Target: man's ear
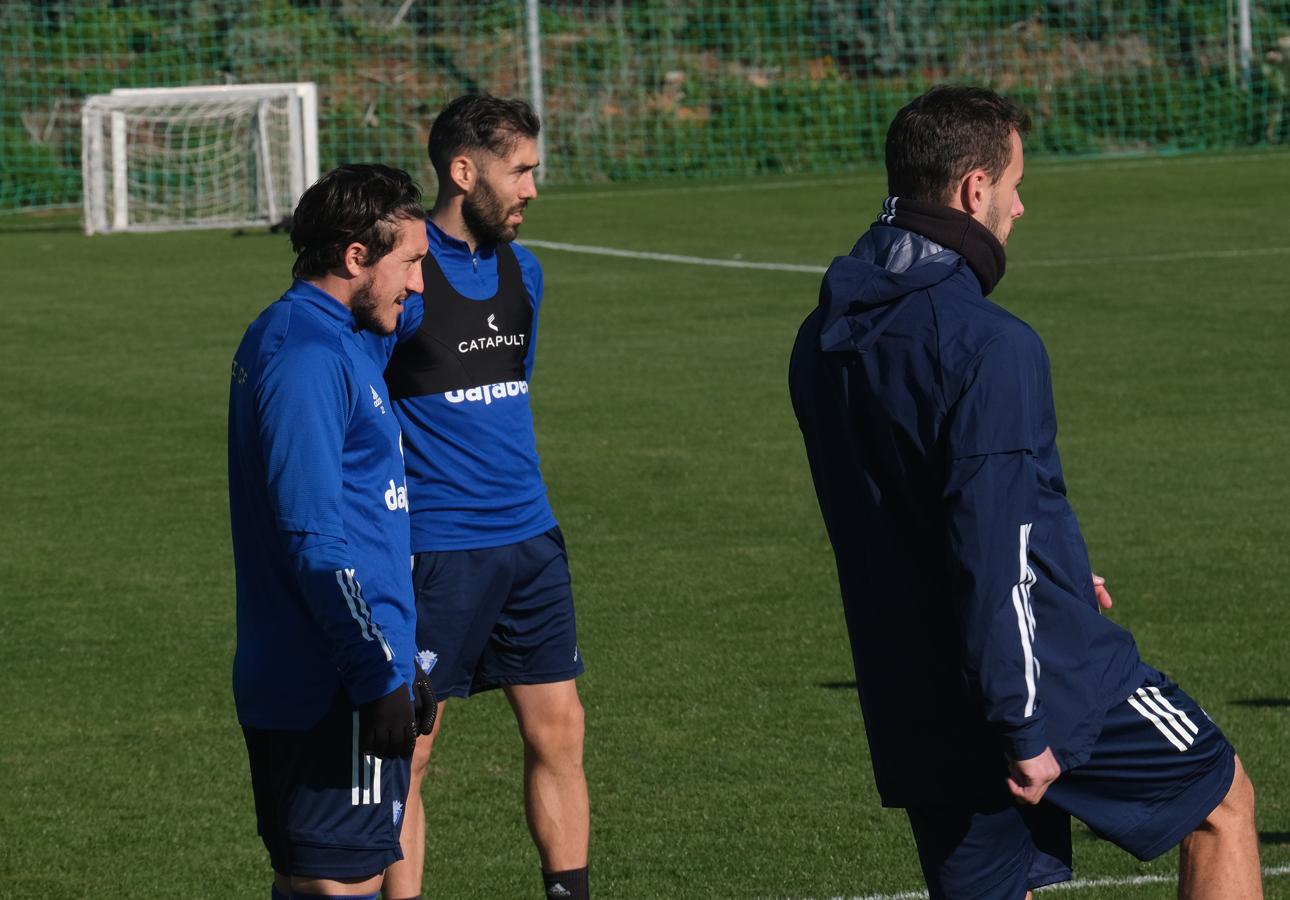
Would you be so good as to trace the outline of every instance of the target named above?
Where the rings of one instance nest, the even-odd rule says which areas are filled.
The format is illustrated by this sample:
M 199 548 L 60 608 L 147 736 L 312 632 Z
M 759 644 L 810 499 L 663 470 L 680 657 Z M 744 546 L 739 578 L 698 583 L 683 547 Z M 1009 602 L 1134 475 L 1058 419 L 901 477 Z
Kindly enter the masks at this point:
M 957 198 L 963 211 L 973 216 L 988 204 L 989 197 L 989 189 L 991 185 L 989 174 L 983 169 L 977 168 L 967 173 L 960 185 Z
M 351 277 L 359 277 L 366 268 L 367 250 L 366 246 L 357 242 L 348 245 L 345 249 L 342 261 L 342 266 Z
M 473 187 L 479 175 L 478 169 L 474 160 L 471 156 L 463 154 L 455 157 L 450 161 L 448 169 L 449 176 L 458 189 L 464 193 L 469 192 Z

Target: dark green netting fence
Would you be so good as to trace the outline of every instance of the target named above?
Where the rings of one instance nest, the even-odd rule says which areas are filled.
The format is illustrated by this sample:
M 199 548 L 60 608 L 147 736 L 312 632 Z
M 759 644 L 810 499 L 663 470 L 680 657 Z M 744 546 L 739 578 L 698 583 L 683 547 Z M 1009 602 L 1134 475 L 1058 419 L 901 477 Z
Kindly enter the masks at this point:
M 985 0 L 788 0 L 779 3 L 721 0 L 543 0 L 538 43 L 545 113 L 547 179 L 560 183 L 668 177 L 728 177 L 762 173 L 825 172 L 879 159 L 886 123 L 902 103 L 934 82 L 953 81 L 990 85 L 1025 104 L 1036 120 L 1029 153 L 1090 155 L 1220 149 L 1286 141 L 1290 127 L 1285 112 L 1290 75 L 1290 0 L 1248 0 L 1249 41 L 1242 40 L 1240 0 L 1054 0 L 1044 3 Z M 79 204 L 81 195 L 80 107 L 84 97 L 122 87 L 299 81 L 317 82 L 322 168 L 344 161 L 376 160 L 407 167 L 432 184 L 423 144 L 437 107 L 457 93 L 479 90 L 529 97 L 532 73 L 525 1 L 335 0 L 46 0 L 0 3 L 0 211 Z

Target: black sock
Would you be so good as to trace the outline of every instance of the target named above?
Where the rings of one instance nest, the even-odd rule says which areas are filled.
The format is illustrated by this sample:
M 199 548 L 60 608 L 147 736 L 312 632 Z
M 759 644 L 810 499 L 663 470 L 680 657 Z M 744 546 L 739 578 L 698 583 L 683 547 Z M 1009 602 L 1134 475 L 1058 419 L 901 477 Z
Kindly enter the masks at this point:
M 550 900 L 589 900 L 588 875 L 588 867 L 558 872 L 542 872 L 545 889 L 545 896 Z

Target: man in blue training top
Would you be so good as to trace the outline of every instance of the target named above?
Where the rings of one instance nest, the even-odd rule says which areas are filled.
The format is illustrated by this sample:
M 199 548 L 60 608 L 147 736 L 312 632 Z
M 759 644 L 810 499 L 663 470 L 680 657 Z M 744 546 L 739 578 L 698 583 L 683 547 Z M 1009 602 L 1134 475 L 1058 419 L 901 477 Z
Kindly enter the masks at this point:
M 1028 116 L 1011 102 L 984 89 L 941 85 L 900 110 L 886 135 L 889 195 L 882 213 L 847 257 L 836 258 L 823 279 L 819 304 L 800 328 L 790 367 L 790 389 L 836 562 L 877 787 L 884 805 L 907 809 L 931 897 L 1021 899 L 1031 889 L 1071 878 L 1070 815 L 1143 860 L 1154 858 L 1181 842 L 1180 897 L 1237 900 L 1261 897 L 1253 789 L 1232 747 L 1199 706 L 1168 678 L 1141 661 L 1131 635 L 1100 614 L 1110 599 L 1091 571 L 1060 468 L 1048 361 L 1041 340 L 1026 324 L 986 299 L 1004 273 L 1006 240 L 1023 207 L 1019 197 Z
M 375 897 L 385 868 L 400 858 L 400 827 L 416 733 L 428 733 L 438 704 L 415 663 L 414 614 L 408 555 L 409 528 L 400 431 L 382 379 L 383 347 L 378 337 L 393 332 L 404 299 L 421 288 L 421 261 L 427 251 L 419 189 L 405 172 L 380 166 L 352 165 L 330 172 L 305 192 L 295 211 L 291 239 L 297 255 L 291 288 L 250 325 L 233 359 L 229 414 L 229 490 L 237 595 L 237 645 L 234 667 L 234 695 L 248 750 L 258 826 L 275 872 L 272 897 Z
M 405 438 L 420 663 L 431 671 L 440 697 L 462 697 L 500 686 L 512 706 L 523 742 L 525 807 L 548 898 L 586 899 L 589 807 L 582 762 L 584 718 L 574 679 L 582 672 L 564 541 L 550 507 L 540 470 L 528 393 L 543 275 L 535 256 L 513 242 L 536 188 L 538 118 L 524 102 L 471 94 L 450 102 L 434 121 L 427 148 L 439 182 L 436 202 L 425 225 L 430 250 L 424 262 L 424 296 L 410 298 L 398 325 L 397 342 L 385 374 Z M 383 891 L 395 900 L 420 894 L 425 840 L 420 788 L 437 728 L 417 743 L 403 843 L 404 861 L 389 870 Z

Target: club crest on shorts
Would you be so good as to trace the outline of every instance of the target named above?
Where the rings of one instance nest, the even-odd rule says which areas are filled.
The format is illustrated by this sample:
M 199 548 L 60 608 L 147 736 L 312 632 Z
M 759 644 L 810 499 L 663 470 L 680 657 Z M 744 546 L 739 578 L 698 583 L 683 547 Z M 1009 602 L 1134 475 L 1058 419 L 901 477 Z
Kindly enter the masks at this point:
M 429 650 L 420 650 L 417 655 L 417 663 L 425 674 L 429 674 L 436 664 L 438 659 L 437 653 Z

